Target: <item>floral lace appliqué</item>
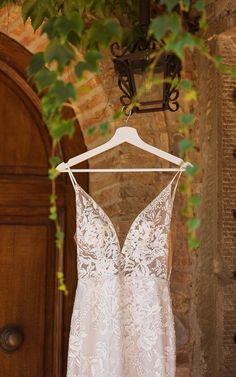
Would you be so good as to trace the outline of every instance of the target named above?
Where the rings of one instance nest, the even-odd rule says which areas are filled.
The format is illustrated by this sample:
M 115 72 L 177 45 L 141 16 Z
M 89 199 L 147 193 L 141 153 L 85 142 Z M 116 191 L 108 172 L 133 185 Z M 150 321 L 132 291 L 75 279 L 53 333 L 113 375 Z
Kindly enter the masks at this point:
M 174 196 L 172 192 L 172 184 L 167 185 L 157 197 L 136 217 L 131 225 L 122 248 L 114 227 L 110 219 L 98 204 L 77 183 L 75 187 L 76 199 L 76 225 L 78 280 L 71 322 L 68 354 L 67 377 L 175 377 L 175 332 L 169 284 L 168 267 L 168 237 Z

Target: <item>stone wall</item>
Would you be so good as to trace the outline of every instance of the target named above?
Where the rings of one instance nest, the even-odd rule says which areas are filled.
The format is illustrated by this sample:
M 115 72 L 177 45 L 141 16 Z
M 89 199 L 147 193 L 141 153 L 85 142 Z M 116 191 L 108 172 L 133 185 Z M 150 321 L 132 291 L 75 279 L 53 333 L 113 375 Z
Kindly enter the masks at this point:
M 199 92 L 199 102 L 198 106 L 195 110 L 197 117 L 197 127 L 199 131 L 199 139 L 201 175 L 200 179 L 201 189 L 201 210 L 200 208 L 201 228 L 199 234 L 201 246 L 199 250 L 193 255 L 193 279 L 191 308 L 192 318 L 191 336 L 192 342 L 192 371 L 191 376 L 196 377 L 202 376 L 217 377 L 217 342 L 216 333 L 217 313 L 216 309 L 217 287 L 216 277 L 214 273 L 214 261 L 216 257 L 217 251 L 218 185 L 219 174 L 218 169 L 218 131 L 217 127 L 218 109 L 215 99 L 218 92 L 218 76 L 211 63 L 197 55 L 195 58 L 195 82 Z M 213 43 L 212 50 L 216 49 Z
M 220 263 L 220 273 L 218 281 L 218 298 L 217 303 L 219 303 L 218 310 L 218 334 L 220 341 L 220 356 L 219 375 L 223 377 L 230 377 L 236 374 L 236 346 L 234 337 L 236 333 L 236 280 L 233 279 L 236 268 L 236 225 L 234 215 L 234 210 L 236 207 L 236 161 L 233 154 L 236 144 L 235 94 L 236 88 L 236 79 L 222 75 L 219 81 L 221 95 L 218 99 L 219 107 L 220 108 L 218 133 L 219 139 L 219 169 L 220 173 L 219 182 L 219 196 L 222 200 L 218 204 L 219 208 L 218 227 L 218 252 Z M 220 34 L 217 39 L 218 50 L 228 64 L 236 66 L 236 28 Z
M 236 375 L 236 350 L 234 338 L 236 331 L 236 315 L 235 309 L 236 285 L 232 275 L 236 268 L 235 249 L 235 221 L 233 214 L 236 193 L 235 184 L 235 160 L 232 154 L 236 144 L 235 119 L 235 90 L 236 80 L 216 72 L 211 64 L 198 56 L 195 60 L 196 64 L 195 79 L 200 95 L 199 101 L 200 107 L 196 110 L 200 132 L 201 164 L 203 171 L 201 190 L 202 202 L 201 214 L 202 222 L 200 235 L 201 241 L 201 247 L 194 257 L 193 282 L 193 298 L 192 302 L 193 328 L 192 334 L 193 344 L 192 377 L 232 377 Z M 235 29 L 236 23 L 236 1 L 207 1 L 207 13 L 209 21 L 209 27 L 206 39 L 212 53 L 222 55 L 226 64 L 236 65 Z

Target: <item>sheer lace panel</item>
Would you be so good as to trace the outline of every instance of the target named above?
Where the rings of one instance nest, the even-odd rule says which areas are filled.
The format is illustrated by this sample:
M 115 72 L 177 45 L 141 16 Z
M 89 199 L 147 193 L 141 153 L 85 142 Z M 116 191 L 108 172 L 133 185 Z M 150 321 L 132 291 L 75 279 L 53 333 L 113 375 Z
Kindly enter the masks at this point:
M 73 176 L 76 195 L 77 221 L 76 226 L 76 234 L 78 253 L 78 272 L 81 277 L 102 277 L 122 273 L 127 276 L 144 276 L 153 275 L 160 278 L 168 279 L 168 236 L 172 210 L 172 206 L 175 193 L 176 185 L 172 194 L 172 184 L 174 179 L 147 205 L 145 209 L 138 214 L 131 225 L 124 242 L 123 247 L 121 247 L 115 228 L 108 216 L 89 194 L 78 184 Z
M 76 230 L 77 246 L 78 280 L 71 323 L 68 354 L 67 377 L 175 377 L 175 332 L 167 268 L 168 256 L 168 234 L 170 225 L 173 201 L 177 183 L 172 192 L 172 184 L 175 178 L 137 215 L 130 227 L 122 248 L 114 227 L 110 219 L 103 210 L 86 191 L 80 187 L 69 169 L 70 176 L 76 192 Z

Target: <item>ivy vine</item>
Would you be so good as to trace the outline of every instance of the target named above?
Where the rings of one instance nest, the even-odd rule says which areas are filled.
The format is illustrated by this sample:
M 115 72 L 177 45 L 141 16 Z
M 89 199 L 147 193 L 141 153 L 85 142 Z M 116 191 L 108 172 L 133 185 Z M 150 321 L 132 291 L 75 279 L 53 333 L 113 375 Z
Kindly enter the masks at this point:
M 56 146 L 65 135 L 72 137 L 75 130 L 72 119 L 63 119 L 62 110 L 68 101 L 75 103 L 80 94 L 75 88 L 76 83 L 66 82 L 63 75 L 66 70 L 72 69 L 77 80 L 81 80 L 87 71 L 99 74 L 99 62 L 106 54 L 112 42 L 116 41 L 124 46 L 129 44 L 140 31 L 138 24 L 138 0 L 49 0 L 45 1 L 39 0 L 0 0 L 0 7 L 10 4 L 20 4 L 24 22 L 30 18 L 34 31 L 41 27 L 41 34 L 46 34 L 48 42 L 44 50 L 34 55 L 28 70 L 29 79 L 33 80 L 41 97 L 42 111 L 43 118 L 52 139 L 52 151 L 49 161 L 51 165 L 47 175 L 52 182 L 52 192 L 50 196 L 50 211 L 49 218 L 55 222 L 56 228 L 56 246 L 59 251 L 63 251 L 64 234 L 58 221 L 56 188 L 55 181 L 59 174 L 56 167 L 62 160 L 55 154 Z M 186 55 L 196 50 L 203 56 L 208 58 L 220 72 L 236 76 L 236 69 L 223 64 L 221 56 L 211 56 L 203 37 L 204 31 L 208 28 L 204 0 L 151 0 L 151 21 L 147 35 L 161 42 L 162 48 L 158 53 L 166 51 L 176 54 L 184 64 Z M 200 168 L 196 165 L 187 168 L 187 174 L 184 182 L 181 186 L 181 190 L 186 196 L 186 203 L 183 212 L 187 219 L 188 242 L 190 251 L 199 248 L 199 242 L 196 233 L 201 221 L 196 215 L 200 200 L 199 195 L 193 192 L 191 183 Z M 182 113 L 179 117 L 179 131 L 183 136 L 179 144 L 180 155 L 186 160 L 195 147 L 194 142 L 190 137 L 195 121 L 194 113 Z M 197 93 L 191 80 L 183 78 L 178 85 L 182 92 L 184 101 L 188 102 L 197 101 Z M 57 275 L 59 284 L 58 289 L 68 294 L 63 271 L 58 271 Z M 193 14 L 197 23 L 198 33 L 192 33 L 187 21 Z M 155 81 L 151 69 L 148 78 L 148 89 Z M 123 116 L 121 112 L 116 112 L 112 119 L 115 120 Z M 101 132 L 107 129 L 107 123 L 100 123 Z M 92 126 L 88 132 L 92 133 L 96 127 Z M 83 57 L 78 62 L 78 55 Z

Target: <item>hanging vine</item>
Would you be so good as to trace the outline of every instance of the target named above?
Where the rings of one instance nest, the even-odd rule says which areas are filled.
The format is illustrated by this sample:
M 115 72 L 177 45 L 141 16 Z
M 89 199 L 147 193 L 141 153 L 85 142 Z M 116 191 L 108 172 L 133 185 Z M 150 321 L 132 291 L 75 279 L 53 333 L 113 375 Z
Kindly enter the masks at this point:
M 77 80 L 81 80 L 86 71 L 99 74 L 99 62 L 106 54 L 112 42 L 117 41 L 123 46 L 128 45 L 140 32 L 138 25 L 138 0 L 83 0 L 79 1 L 71 0 L 25 0 L 21 1 L 13 0 L 0 0 L 1 7 L 11 4 L 17 4 L 21 6 L 24 23 L 30 18 L 33 30 L 41 29 L 41 34 L 46 34 L 48 42 L 44 50 L 34 55 L 28 70 L 29 78 L 35 83 L 41 99 L 43 118 L 52 139 L 52 152 L 49 160 L 50 166 L 48 176 L 52 183 L 52 192 L 50 196 L 50 211 L 49 218 L 55 222 L 56 228 L 56 244 L 58 251 L 63 251 L 64 234 L 58 220 L 56 186 L 56 179 L 60 173 L 55 168 L 62 161 L 55 153 L 57 145 L 65 135 L 72 137 L 75 130 L 72 119 L 63 119 L 62 110 L 66 102 L 70 101 L 75 104 L 80 94 L 75 88 L 76 83 L 66 82 L 63 75 L 67 69 L 72 69 Z M 203 0 L 151 0 L 151 14 L 152 18 L 149 28 L 148 35 L 161 42 L 162 46 L 162 51 L 171 52 L 177 55 L 184 65 L 187 53 L 197 50 L 200 54 L 206 57 L 222 72 L 235 76 L 236 71 L 234 67 L 224 66 L 221 56 L 211 56 L 202 36 L 207 27 L 205 7 Z M 187 219 L 187 226 L 189 250 L 196 249 L 199 245 L 196 233 L 201 221 L 196 215 L 196 209 L 200 202 L 199 196 L 192 193 L 191 183 L 200 168 L 196 164 L 192 167 L 188 167 L 186 180 L 181 186 L 181 191 L 185 192 L 186 204 L 183 212 Z M 195 122 L 194 113 L 182 113 L 179 117 L 179 131 L 183 137 L 179 143 L 180 156 L 187 160 L 189 155 L 194 148 L 194 141 L 190 137 Z M 197 101 L 197 92 L 193 85 L 192 81 L 183 78 L 178 85 L 183 94 L 183 100 L 187 102 Z M 155 82 L 151 68 L 148 78 L 134 102 L 138 99 L 143 90 L 150 89 Z M 59 290 L 68 293 L 64 279 L 64 271 L 57 271 Z M 100 129 L 104 134 L 108 127 L 108 123 L 100 123 Z M 116 112 L 111 120 L 115 120 L 123 116 L 122 112 Z M 89 130 L 91 134 L 96 127 L 92 126 Z M 197 30 L 197 35 L 191 32 Z M 83 56 L 82 60 L 77 58 Z

